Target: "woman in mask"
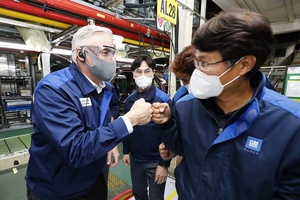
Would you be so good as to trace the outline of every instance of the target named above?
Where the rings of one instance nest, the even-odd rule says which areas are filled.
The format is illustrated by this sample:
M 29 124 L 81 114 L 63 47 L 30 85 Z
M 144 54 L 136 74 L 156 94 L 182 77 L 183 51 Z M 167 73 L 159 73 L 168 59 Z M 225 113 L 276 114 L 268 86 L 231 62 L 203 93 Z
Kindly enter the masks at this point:
M 159 144 L 162 142 L 160 137 L 161 131 L 158 124 L 151 121 L 148 124 L 134 127 L 133 131 L 123 142 L 123 161 L 125 165 L 130 166 L 131 172 L 132 190 L 136 200 L 163 200 L 164 198 L 165 183 L 167 178 L 168 172 L 167 168 L 169 167 L 170 161 L 164 161 L 160 156 L 158 149 Z M 131 66 L 133 77 L 137 86 L 137 90 L 130 95 L 126 100 L 124 108 L 125 113 L 130 110 L 136 100 L 144 98 L 146 102 L 152 103 L 156 102 L 172 104 L 169 96 L 157 88 L 153 85 L 154 71 L 156 67 L 156 64 L 154 60 L 148 56 L 142 56 L 136 57 Z

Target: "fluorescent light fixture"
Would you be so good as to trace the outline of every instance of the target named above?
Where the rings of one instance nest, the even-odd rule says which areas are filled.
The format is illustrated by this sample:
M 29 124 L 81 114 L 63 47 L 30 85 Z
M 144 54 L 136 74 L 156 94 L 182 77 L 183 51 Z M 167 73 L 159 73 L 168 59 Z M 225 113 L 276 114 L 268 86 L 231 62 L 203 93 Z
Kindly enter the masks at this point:
M 116 60 L 117 62 L 128 63 L 130 64 L 135 60 L 130 58 L 117 57 Z
M 53 48 L 51 52 L 55 54 L 66 55 L 71 56 L 72 51 L 68 49 L 65 49 Z
M 25 44 L 17 43 L 10 42 L 0 41 L 0 48 L 12 49 L 21 50 L 31 51 L 35 51 L 35 50 L 29 47 Z
M 18 59 L 19 62 L 22 62 L 27 63 L 29 61 L 26 59 Z
M 25 44 L 19 43 L 14 42 L 16 41 L 0 41 L 0 48 L 12 49 L 28 51 L 31 51 L 38 52 L 31 48 Z M 72 51 L 70 49 L 66 49 L 62 48 L 53 47 L 51 51 L 49 50 L 45 50 L 41 52 L 48 53 L 62 55 L 72 56 L 71 55 Z M 118 62 L 131 63 L 134 59 L 119 57 L 116 58 L 116 59 Z
M 56 48 L 52 48 L 52 50 L 50 51 L 42 51 L 45 53 L 55 54 L 64 55 L 71 56 L 72 51 L 68 49 Z
M 0 41 L 0 48 L 11 49 L 19 50 L 30 51 L 39 52 L 37 51 L 23 43 L 17 43 L 14 41 Z M 63 55 L 67 55 L 70 56 L 72 51 L 68 49 L 56 48 L 55 47 L 50 51 L 44 51 L 42 52 L 57 54 Z

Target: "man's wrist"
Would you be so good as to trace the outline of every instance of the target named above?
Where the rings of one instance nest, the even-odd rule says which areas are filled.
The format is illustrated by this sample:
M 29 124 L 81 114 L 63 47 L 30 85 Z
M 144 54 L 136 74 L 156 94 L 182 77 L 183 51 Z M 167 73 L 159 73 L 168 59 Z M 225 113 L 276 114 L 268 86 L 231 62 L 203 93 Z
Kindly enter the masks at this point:
M 123 120 L 127 128 L 129 134 L 133 132 L 133 127 L 130 121 L 126 115 L 124 115 L 120 117 L 123 119 Z
M 173 127 L 174 126 L 174 122 L 172 118 L 169 119 L 169 120 L 162 124 L 160 124 L 161 131 L 162 130 L 167 130 Z

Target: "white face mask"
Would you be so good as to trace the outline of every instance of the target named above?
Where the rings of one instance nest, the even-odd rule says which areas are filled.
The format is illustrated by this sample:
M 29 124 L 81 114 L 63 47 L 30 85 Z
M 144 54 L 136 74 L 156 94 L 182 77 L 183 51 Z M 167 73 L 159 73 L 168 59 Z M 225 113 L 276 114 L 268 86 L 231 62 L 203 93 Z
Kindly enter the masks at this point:
M 220 81 L 220 78 L 224 75 L 231 69 L 239 62 L 241 61 L 243 57 L 241 59 L 236 62 L 233 66 L 228 69 L 223 73 L 219 76 L 212 75 L 208 75 L 197 69 L 194 70 L 190 80 L 191 90 L 193 94 L 193 95 L 200 99 L 207 99 L 207 98 L 219 96 L 222 92 L 225 86 L 229 85 L 231 83 L 240 77 L 240 75 L 239 75 L 227 83 L 223 85 Z
M 136 84 L 139 88 L 144 89 L 148 87 L 152 84 L 153 77 L 150 77 L 143 75 L 135 78 L 134 79 Z

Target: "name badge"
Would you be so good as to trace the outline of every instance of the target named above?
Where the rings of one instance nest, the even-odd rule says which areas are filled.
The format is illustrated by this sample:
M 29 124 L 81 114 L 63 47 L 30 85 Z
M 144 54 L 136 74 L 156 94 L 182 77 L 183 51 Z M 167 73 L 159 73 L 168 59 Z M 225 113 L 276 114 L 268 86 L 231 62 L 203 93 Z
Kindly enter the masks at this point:
M 80 101 L 83 107 L 89 106 L 93 106 L 92 105 L 90 97 L 86 97 L 84 98 L 80 98 Z

